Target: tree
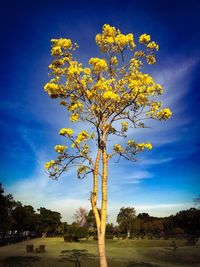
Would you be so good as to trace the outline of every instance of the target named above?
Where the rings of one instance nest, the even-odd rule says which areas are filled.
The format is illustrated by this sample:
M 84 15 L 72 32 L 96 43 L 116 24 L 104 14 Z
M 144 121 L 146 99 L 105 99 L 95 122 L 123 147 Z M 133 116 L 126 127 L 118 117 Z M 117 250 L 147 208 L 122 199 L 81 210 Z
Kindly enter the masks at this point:
M 130 233 L 132 229 L 133 223 L 134 220 L 136 216 L 136 212 L 134 208 L 128 207 L 127 208 L 123 207 L 120 210 L 120 211 L 117 216 L 117 222 L 122 230 L 122 231 L 126 231 L 127 235 L 127 239 L 128 238 L 130 237 Z
M 151 65 L 156 62 L 155 53 L 159 48 L 149 35 L 143 33 L 139 38 L 139 45 L 137 51 L 134 39 L 133 34 L 123 34 L 114 27 L 105 24 L 102 29 L 102 33 L 96 35 L 96 42 L 105 58 L 98 58 L 96 57 L 89 59 L 89 66 L 85 67 L 75 59 L 74 52 L 78 46 L 69 39 L 61 38 L 51 40 L 52 44 L 51 54 L 54 58 L 52 62 L 49 66 L 51 79 L 44 87 L 45 90 L 51 98 L 60 100 L 60 104 L 71 114 L 70 118 L 71 122 L 85 122 L 79 126 L 83 127 L 82 131 L 76 133 L 70 128 L 62 128 L 58 134 L 68 139 L 69 145 L 61 144 L 55 146 L 55 150 L 59 154 L 56 160 L 52 160 L 46 163 L 45 167 L 49 174 L 53 179 L 57 179 L 63 172 L 68 170 L 72 166 L 77 166 L 77 173 L 79 178 L 83 178 L 90 174 L 93 176 L 93 188 L 90 198 L 91 205 L 93 210 L 97 227 L 100 264 L 101 267 L 107 266 L 105 250 L 105 235 L 107 215 L 107 191 L 108 165 L 111 159 L 115 156 L 134 161 L 136 154 L 142 151 L 152 149 L 151 143 L 136 143 L 134 139 L 129 140 L 124 145 L 116 144 L 110 150 L 107 145 L 108 138 L 112 136 L 125 137 L 129 127 L 142 128 L 147 126 L 143 123 L 148 119 L 166 120 L 171 117 L 172 113 L 169 108 L 161 108 L 161 102 L 155 98 L 163 93 L 161 84 L 156 84 L 151 76 L 142 72 L 145 62 Z M 100 216 L 97 209 L 98 191 L 98 179 L 101 179 L 101 213 Z M 92 156 L 91 152 L 95 152 L 96 146 L 96 157 Z M 92 131 L 84 129 L 90 129 L 93 127 Z
M 29 205 L 27 205 L 23 206 L 20 202 L 16 202 L 16 206 L 14 210 L 12 211 L 13 225 L 12 227 L 14 231 L 18 230 L 17 231 L 18 234 L 22 234 L 23 235 L 25 231 L 35 231 L 36 229 L 36 223 L 35 218 L 36 220 L 36 215 L 33 207 Z
M 87 225 L 91 230 L 94 234 L 97 234 L 97 230 L 95 218 L 92 208 L 88 213 L 86 219 L 86 223 Z M 97 209 L 99 214 L 100 217 L 101 211 L 98 209 Z
M 75 213 L 73 216 L 74 221 L 80 226 L 85 226 L 86 222 L 87 212 L 84 208 L 80 207 Z
M 200 208 L 200 195 L 197 195 L 199 196 L 195 198 L 194 201 L 196 207 L 199 208 Z
M 13 225 L 12 211 L 14 208 L 16 203 L 14 200 L 12 195 L 11 194 L 5 195 L 4 190 L 4 189 L 1 183 L 0 184 L 0 236 L 1 234 L 3 239 L 4 238 L 6 234 L 10 229 L 11 231 L 12 223 Z
M 61 224 L 61 215 L 59 212 L 53 211 L 50 210 L 43 207 L 42 206 L 39 210 L 38 220 L 38 224 L 39 224 L 38 230 L 43 233 L 43 236 L 45 236 L 48 234 L 54 234 L 56 230 Z

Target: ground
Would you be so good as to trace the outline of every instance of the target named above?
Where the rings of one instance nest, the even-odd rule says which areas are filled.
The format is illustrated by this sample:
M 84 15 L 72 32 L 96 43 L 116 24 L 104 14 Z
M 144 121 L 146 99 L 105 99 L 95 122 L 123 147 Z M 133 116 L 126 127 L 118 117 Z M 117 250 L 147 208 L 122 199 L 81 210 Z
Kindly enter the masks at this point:
M 97 242 L 92 240 L 86 241 L 82 241 L 78 243 L 70 243 L 64 242 L 63 238 L 39 238 L 11 245 L 0 247 L 0 267 L 79 267 L 94 267 L 98 266 Z M 186 241 L 182 240 L 176 241 L 178 247 L 175 252 L 171 247 L 171 240 L 107 240 L 107 249 L 108 263 L 109 267 L 177 267 L 181 266 L 186 267 L 192 267 L 190 266 L 200 267 L 200 246 L 187 246 Z M 26 245 L 33 244 L 36 249 L 40 245 L 45 245 L 46 252 L 42 253 L 38 253 L 34 252 L 30 253 L 26 253 Z

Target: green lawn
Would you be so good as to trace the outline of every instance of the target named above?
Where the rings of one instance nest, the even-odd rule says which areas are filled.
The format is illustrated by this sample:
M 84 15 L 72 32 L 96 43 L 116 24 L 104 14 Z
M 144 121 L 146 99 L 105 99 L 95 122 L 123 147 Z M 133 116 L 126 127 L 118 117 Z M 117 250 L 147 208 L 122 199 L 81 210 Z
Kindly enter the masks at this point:
M 67 243 L 63 241 L 63 238 L 41 238 L 18 243 L 18 244 L 0 247 L 0 267 L 49 267 L 93 267 L 98 266 L 98 262 L 97 245 L 96 241 L 82 241 L 78 243 Z M 200 246 L 196 247 L 186 246 L 185 241 L 177 241 L 178 249 L 174 252 L 170 246 L 171 240 L 107 240 L 107 252 L 109 267 L 176 267 L 180 266 L 189 267 L 193 266 L 200 267 Z M 32 244 L 36 247 L 44 244 L 46 247 L 46 253 L 26 253 L 26 244 Z

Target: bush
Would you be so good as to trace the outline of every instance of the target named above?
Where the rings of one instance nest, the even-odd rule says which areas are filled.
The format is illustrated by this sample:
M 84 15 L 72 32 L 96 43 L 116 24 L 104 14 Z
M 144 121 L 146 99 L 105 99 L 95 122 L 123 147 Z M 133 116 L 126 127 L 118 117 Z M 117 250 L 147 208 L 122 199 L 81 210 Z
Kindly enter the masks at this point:
M 94 237 L 93 235 L 93 240 L 97 240 L 96 241 L 98 240 L 98 236 L 96 234 Z
M 198 241 L 198 237 L 192 235 L 188 235 L 186 238 L 187 240 L 187 244 L 190 245 L 195 246 L 196 245 Z
M 79 239 L 75 236 L 69 235 L 65 235 L 64 237 L 64 241 L 67 242 L 79 242 Z
M 34 245 L 26 245 L 26 252 L 30 253 L 34 251 Z
M 64 236 L 64 241 L 67 242 L 77 242 L 80 240 L 78 239 L 87 238 L 89 237 L 89 233 L 87 228 L 86 227 L 82 227 L 73 225 L 69 227 L 67 232 Z
M 115 237 L 112 235 L 107 235 L 109 234 L 105 235 L 105 239 L 113 239 Z

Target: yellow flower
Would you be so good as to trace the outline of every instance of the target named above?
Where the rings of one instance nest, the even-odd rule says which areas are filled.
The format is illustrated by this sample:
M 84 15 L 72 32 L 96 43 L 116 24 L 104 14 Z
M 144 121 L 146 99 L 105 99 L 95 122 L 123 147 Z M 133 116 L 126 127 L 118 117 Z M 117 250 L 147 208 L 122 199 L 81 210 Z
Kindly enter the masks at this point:
M 64 150 L 67 149 L 67 146 L 61 145 L 56 145 L 54 148 L 56 152 L 61 154 L 61 152 L 62 154 Z
M 152 148 L 152 144 L 150 143 L 146 143 L 145 146 L 146 149 L 151 150 Z
M 71 61 L 70 64 L 69 68 L 67 70 L 67 75 L 70 76 L 77 75 L 81 75 L 79 74 L 83 71 L 82 67 L 82 64 L 80 64 L 76 61 Z
M 150 49 L 155 49 L 157 52 L 159 48 L 158 44 L 157 44 L 153 41 L 149 43 L 148 42 L 147 48 Z
M 137 146 L 136 146 L 139 151 L 140 149 L 140 151 L 145 149 L 145 148 L 149 150 L 153 149 L 152 148 L 152 144 L 150 143 L 139 143 L 141 144 L 137 144 Z
M 146 58 L 147 63 L 151 65 L 155 63 L 156 61 L 155 57 L 152 55 L 147 55 Z
M 91 73 L 91 69 L 89 68 L 84 68 L 83 71 L 86 75 L 90 75 Z
M 74 122 L 79 120 L 79 114 L 75 113 L 73 113 L 70 117 L 70 121 Z
M 122 127 L 122 130 L 123 132 L 127 132 L 128 128 L 128 122 L 125 121 L 121 123 Z
M 112 56 L 114 57 L 111 57 L 111 64 L 115 66 L 118 66 L 118 61 L 116 56 Z
M 134 140 L 128 140 L 127 144 L 129 145 L 127 146 L 134 147 L 136 144 Z
M 115 152 L 117 153 L 121 153 L 122 152 L 122 148 L 120 144 L 115 144 L 114 149 Z
M 54 56 L 58 56 L 62 55 L 62 50 L 60 46 L 53 46 L 51 50 L 51 55 Z
M 45 164 L 44 166 L 46 170 L 48 170 L 52 167 L 54 166 L 55 162 L 56 161 L 52 160 L 46 163 Z
M 59 135 L 61 135 L 65 136 L 66 135 L 71 136 L 73 134 L 73 130 L 69 128 L 62 128 L 59 133 Z
M 112 99 L 118 101 L 120 100 L 120 97 L 115 93 L 111 91 L 108 91 L 104 93 L 103 96 L 104 99 Z
M 102 72 L 108 70 L 108 68 L 106 60 L 97 58 L 92 58 L 89 60 L 89 64 L 93 66 L 93 70 L 98 73 L 98 72 Z
M 161 110 L 157 113 L 157 116 L 160 121 L 161 120 L 165 120 L 169 119 L 172 115 L 172 113 L 170 109 L 169 108 L 165 108 Z
M 78 101 L 74 103 L 69 105 L 68 108 L 69 111 L 73 111 L 77 109 L 79 109 L 83 110 L 84 107 L 82 103 Z
M 146 34 L 142 34 L 139 38 L 139 42 L 142 44 L 145 44 L 149 42 L 151 39 L 150 35 L 148 35 L 145 33 Z
M 46 83 L 45 87 L 44 85 L 44 90 L 50 95 L 56 95 L 60 94 L 60 88 L 58 84 L 52 83 Z
M 85 130 L 83 131 L 82 131 L 78 134 L 77 139 L 77 141 L 82 142 L 82 141 L 86 141 L 89 137 L 89 135 L 87 131 Z
M 57 44 L 64 49 L 68 49 L 68 50 L 72 49 L 72 41 L 70 39 L 60 38 L 59 40 L 58 38 L 58 43 Z

